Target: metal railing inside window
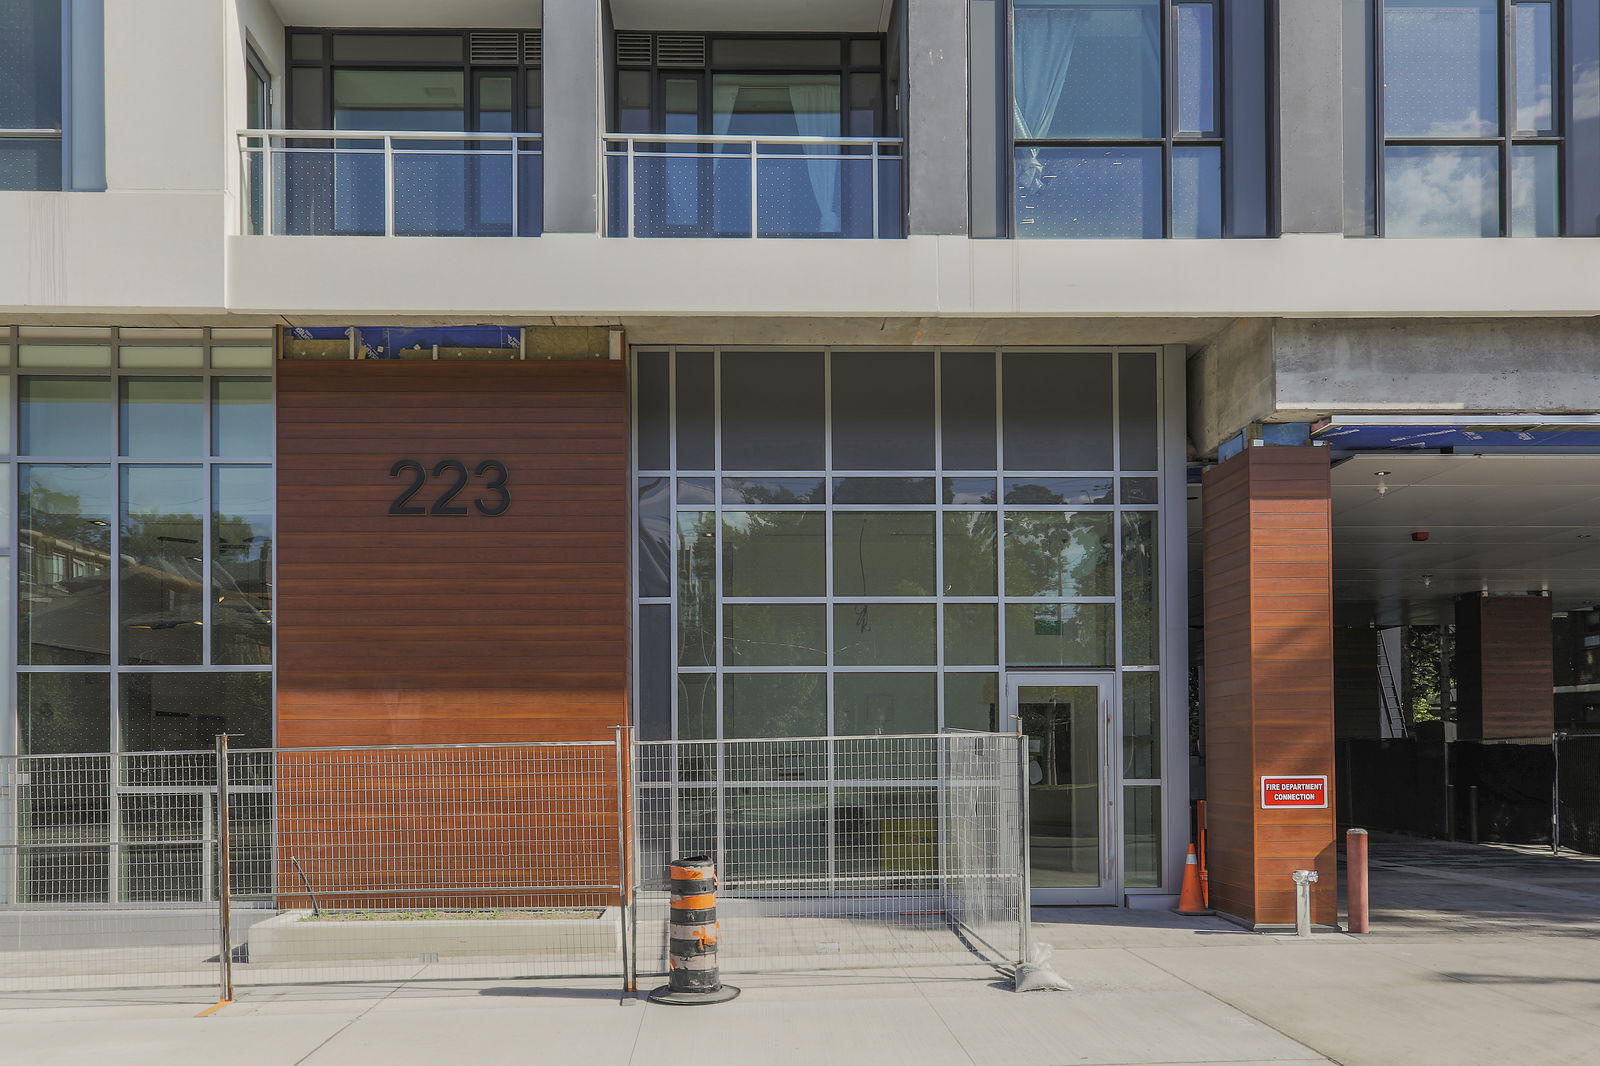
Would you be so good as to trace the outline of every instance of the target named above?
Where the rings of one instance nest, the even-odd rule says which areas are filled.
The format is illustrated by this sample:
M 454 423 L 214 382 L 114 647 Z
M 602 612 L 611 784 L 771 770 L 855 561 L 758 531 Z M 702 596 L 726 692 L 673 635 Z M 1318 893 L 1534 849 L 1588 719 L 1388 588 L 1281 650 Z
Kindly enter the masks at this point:
M 612 237 L 793 238 L 898 238 L 903 236 L 901 197 L 902 142 L 899 138 L 778 136 L 759 137 L 649 134 L 606 136 L 607 235 Z
M 1206 0 L 1017 0 L 1012 13 L 1014 232 L 1018 238 L 1218 238 L 1224 235 L 1220 4 Z
M 245 189 L 245 233 L 281 236 L 412 236 L 487 237 L 538 236 L 542 227 L 542 140 L 536 133 L 309 130 L 244 130 L 238 134 Z
M 1397 237 L 1557 236 L 1562 233 L 1563 165 L 1562 3 L 1557 0 L 1377 0 L 1374 14 L 1376 111 L 1381 127 L 1377 215 L 1382 236 Z

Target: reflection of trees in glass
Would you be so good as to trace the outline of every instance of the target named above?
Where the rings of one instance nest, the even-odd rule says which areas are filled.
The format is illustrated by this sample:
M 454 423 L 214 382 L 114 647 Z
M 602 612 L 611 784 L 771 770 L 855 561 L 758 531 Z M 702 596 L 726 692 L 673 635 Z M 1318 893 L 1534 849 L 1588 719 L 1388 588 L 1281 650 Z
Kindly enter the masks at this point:
M 215 599 L 212 608 L 214 662 L 225 664 L 267 664 L 271 662 L 272 574 L 271 518 L 267 515 L 230 515 L 217 513 L 213 517 L 212 589 Z
M 1156 541 L 1156 514 L 1152 512 L 1124 512 L 1122 516 L 1123 544 L 1121 606 L 1124 663 L 1151 666 L 1157 662 Z
M 1108 512 L 1009 512 L 1006 517 L 1006 582 L 1008 595 L 1035 597 L 1111 596 L 1115 590 L 1110 563 L 1113 557 L 1112 515 Z
M 996 593 L 997 553 L 997 518 L 993 511 L 946 511 L 944 515 L 944 594 L 955 596 L 992 596 Z
M 797 737 L 824 735 L 826 727 L 826 675 L 819 673 L 774 673 L 770 674 L 725 674 L 724 735 L 731 737 Z
M 20 517 L 20 656 L 23 663 L 38 665 L 96 664 L 109 661 L 109 582 L 110 574 L 109 469 L 105 467 L 33 467 L 23 470 Z
M 204 578 L 201 516 L 196 513 L 129 510 L 123 515 L 120 546 L 121 613 L 124 630 L 122 660 L 131 663 L 198 664 L 202 659 Z M 199 470 L 194 470 L 195 493 L 199 495 Z
M 725 665 L 742 666 L 769 666 L 826 665 L 826 609 L 823 605 L 801 604 L 727 604 L 723 609 Z
M 834 594 L 850 596 L 932 596 L 936 591 L 934 514 L 930 512 L 903 511 L 887 512 L 843 512 L 834 512 Z
M 712 512 L 680 512 L 677 517 L 679 538 L 677 571 L 679 664 L 687 666 L 712 666 L 716 664 L 716 515 Z
M 780 478 L 770 479 L 739 478 L 725 478 L 725 502 L 736 501 L 747 504 L 788 505 L 818 503 L 823 502 L 822 482 L 817 479 Z
M 824 514 L 820 511 L 723 511 L 722 536 L 724 595 L 731 597 L 772 597 L 817 596 L 825 592 Z

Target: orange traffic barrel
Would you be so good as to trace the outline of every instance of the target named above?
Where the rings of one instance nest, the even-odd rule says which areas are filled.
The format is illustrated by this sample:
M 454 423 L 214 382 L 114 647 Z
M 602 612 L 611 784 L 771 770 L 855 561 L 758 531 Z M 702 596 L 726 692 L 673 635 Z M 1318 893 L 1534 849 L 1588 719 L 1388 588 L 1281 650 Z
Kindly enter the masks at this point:
M 720 928 L 716 908 L 717 882 L 715 864 L 709 856 L 692 856 L 673 860 L 670 866 L 669 983 L 652 991 L 648 998 L 653 1002 L 676 1005 L 696 1005 L 725 1002 L 738 996 L 741 989 L 721 983 L 717 957 Z

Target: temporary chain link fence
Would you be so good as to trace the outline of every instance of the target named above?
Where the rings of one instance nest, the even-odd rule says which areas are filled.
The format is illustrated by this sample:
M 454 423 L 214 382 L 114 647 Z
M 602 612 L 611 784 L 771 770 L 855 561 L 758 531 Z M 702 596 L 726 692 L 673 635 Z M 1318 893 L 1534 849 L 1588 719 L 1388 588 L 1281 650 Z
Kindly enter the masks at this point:
M 717 913 L 726 930 L 718 956 L 724 973 L 986 963 L 1009 966 L 1021 957 L 1020 930 L 1026 865 L 1022 839 L 1019 740 L 1014 735 L 952 734 L 941 735 L 644 742 L 635 746 L 639 880 L 635 900 L 637 955 L 643 972 L 665 972 L 669 890 L 667 864 L 674 856 L 709 855 L 716 860 L 720 889 Z
M 639 976 L 666 970 L 667 860 L 692 853 L 715 857 L 722 881 L 723 967 L 730 972 L 938 965 L 1008 966 L 1025 957 L 1025 796 L 1016 735 L 996 734 L 631 743 L 622 729 L 613 740 L 563 743 L 226 750 L 157 753 L 27 756 L 0 758 L 0 990 L 212 986 L 228 999 L 235 984 L 611 976 L 631 990 Z

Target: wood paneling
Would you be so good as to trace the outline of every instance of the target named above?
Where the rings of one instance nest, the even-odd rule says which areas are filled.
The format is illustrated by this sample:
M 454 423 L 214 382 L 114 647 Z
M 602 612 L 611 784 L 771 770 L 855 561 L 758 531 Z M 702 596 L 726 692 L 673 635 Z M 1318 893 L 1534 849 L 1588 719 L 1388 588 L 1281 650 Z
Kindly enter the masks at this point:
M 346 363 L 281 363 L 278 378 L 278 743 L 284 746 L 601 739 L 626 720 L 628 441 L 625 377 L 621 362 L 436 363 L 363 361 Z M 405 457 L 423 462 L 500 460 L 507 468 L 511 506 L 499 516 L 394 516 L 387 509 L 409 480 L 390 476 L 391 463 Z M 493 497 L 475 477 L 454 503 Z M 430 504 L 441 492 L 432 479 L 412 502 Z
M 1316 869 L 1320 879 L 1313 893 L 1313 920 L 1332 924 L 1337 918 L 1333 769 L 1333 675 L 1330 477 L 1327 452 L 1321 449 L 1253 447 L 1207 472 L 1204 483 L 1203 518 L 1208 847 L 1211 902 L 1217 910 L 1258 926 L 1293 923 L 1292 870 Z M 1261 810 L 1259 777 L 1269 774 L 1328 774 L 1331 806 L 1326 810 Z
M 1466 595 L 1456 601 L 1456 650 L 1459 735 L 1464 738 L 1496 738 L 1546 736 L 1554 731 L 1553 617 L 1551 599 L 1542 596 L 1492 597 Z
M 625 376 L 622 363 L 365 363 L 280 363 L 278 382 L 277 742 L 281 747 L 612 740 L 612 727 L 627 722 L 628 438 Z M 615 893 L 559 891 L 560 886 L 616 883 L 616 753 L 606 748 L 512 748 L 411 752 L 320 752 L 282 756 L 276 788 L 280 853 L 297 857 L 300 868 L 278 870 L 278 884 L 297 887 L 303 873 L 325 906 L 408 907 L 584 905 L 615 903 Z M 392 463 L 416 458 L 430 470 L 442 459 L 504 462 L 511 504 L 497 517 L 476 512 L 474 498 L 494 499 L 477 477 L 455 498 L 470 514 L 391 516 L 389 506 L 411 481 L 389 476 Z M 431 478 L 412 503 L 432 504 L 444 484 Z

